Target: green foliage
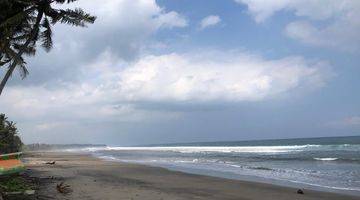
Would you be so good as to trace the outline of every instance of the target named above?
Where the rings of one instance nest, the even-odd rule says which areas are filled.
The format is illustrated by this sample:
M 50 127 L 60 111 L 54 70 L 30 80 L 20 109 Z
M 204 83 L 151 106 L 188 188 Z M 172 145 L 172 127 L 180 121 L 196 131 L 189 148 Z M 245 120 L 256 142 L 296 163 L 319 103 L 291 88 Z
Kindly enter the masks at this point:
M 14 122 L 8 121 L 4 114 L 0 114 L 0 152 L 1 154 L 12 153 L 21 151 L 22 143 L 20 137 L 18 136 L 18 132 Z
M 0 188 L 8 192 L 15 192 L 29 190 L 33 188 L 31 186 L 24 178 L 20 177 L 10 177 L 12 178 L 7 178 L 3 180 L 0 180 Z
M 12 61 L 16 62 L 20 65 L 24 63 L 24 60 L 20 57 L 19 57 L 15 51 L 20 45 L 22 41 L 26 36 L 28 29 L 29 24 L 27 21 L 31 16 L 26 14 L 26 12 L 21 11 L 26 8 L 20 4 L 6 0 L 1 0 L 0 3 L 0 63 L 0 67 Z
M 62 23 L 77 26 L 84 27 L 89 23 L 94 23 L 96 17 L 84 12 L 81 8 L 71 9 L 64 9 L 54 8 L 54 4 L 68 4 L 77 0 L 0 0 L 0 69 L 6 66 L 8 67 L 7 71 L 0 85 L 0 95 L 5 85 L 16 67 L 18 68 L 22 78 L 26 77 L 28 73 L 23 55 L 33 56 L 36 54 L 37 46 L 37 42 L 41 42 L 40 46 L 44 48 L 46 51 L 50 51 L 53 45 L 52 38 L 52 26 L 58 23 Z

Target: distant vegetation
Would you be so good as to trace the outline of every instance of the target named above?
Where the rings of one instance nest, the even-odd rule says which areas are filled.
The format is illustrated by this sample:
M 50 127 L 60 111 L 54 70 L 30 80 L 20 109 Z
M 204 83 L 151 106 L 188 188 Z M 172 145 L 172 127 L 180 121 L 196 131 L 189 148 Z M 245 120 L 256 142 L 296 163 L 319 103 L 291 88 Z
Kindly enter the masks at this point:
M 4 114 L 0 114 L 0 152 L 1 154 L 12 153 L 21 151 L 22 145 L 22 143 L 20 137 L 18 136 L 18 132 L 14 122 L 7 120 L 7 119 Z
M 75 149 L 91 148 L 98 147 L 106 147 L 106 145 L 102 144 L 45 144 L 38 143 L 34 144 L 29 144 L 24 146 L 24 150 L 27 151 L 41 151 L 56 150 Z

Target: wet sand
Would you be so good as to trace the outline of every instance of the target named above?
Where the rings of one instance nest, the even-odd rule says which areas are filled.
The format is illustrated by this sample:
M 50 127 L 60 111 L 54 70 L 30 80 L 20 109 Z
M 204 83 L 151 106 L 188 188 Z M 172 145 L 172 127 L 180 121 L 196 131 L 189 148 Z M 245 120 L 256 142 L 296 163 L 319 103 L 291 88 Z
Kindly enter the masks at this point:
M 94 200 L 187 200 L 191 199 L 204 200 L 294 200 L 359 200 L 359 197 L 316 191 L 304 190 L 305 194 L 297 194 L 297 189 L 267 184 L 218 178 L 214 177 L 190 174 L 168 170 L 163 168 L 134 164 L 105 161 L 83 154 L 57 153 L 28 153 L 24 159 L 28 168 L 28 172 L 31 176 L 40 178 L 40 186 L 38 194 L 43 199 Z M 71 191 L 66 194 L 61 193 L 57 191 L 56 185 L 62 182 L 70 187 Z M 49 161 L 57 161 L 54 165 L 44 164 Z

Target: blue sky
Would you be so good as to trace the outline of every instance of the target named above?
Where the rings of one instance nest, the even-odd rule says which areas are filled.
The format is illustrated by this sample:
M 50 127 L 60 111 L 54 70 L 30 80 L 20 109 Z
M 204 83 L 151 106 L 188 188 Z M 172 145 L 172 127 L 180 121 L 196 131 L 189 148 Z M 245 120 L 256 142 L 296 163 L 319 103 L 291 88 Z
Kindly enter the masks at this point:
M 124 0 L 87 1 L 83 0 L 72 6 L 79 6 L 98 16 L 97 22 L 84 30 L 61 25 L 54 29 L 55 48 L 49 53 L 41 52 L 34 58 L 28 58 L 30 76 L 22 81 L 16 74 L 0 99 L 0 110 L 16 121 L 25 142 L 70 143 L 101 143 L 123 145 L 154 143 L 306 137 L 359 135 L 360 127 L 359 59 L 360 49 L 360 2 L 343 0 L 316 1 L 206 0 L 157 1 L 147 0 L 138 1 Z

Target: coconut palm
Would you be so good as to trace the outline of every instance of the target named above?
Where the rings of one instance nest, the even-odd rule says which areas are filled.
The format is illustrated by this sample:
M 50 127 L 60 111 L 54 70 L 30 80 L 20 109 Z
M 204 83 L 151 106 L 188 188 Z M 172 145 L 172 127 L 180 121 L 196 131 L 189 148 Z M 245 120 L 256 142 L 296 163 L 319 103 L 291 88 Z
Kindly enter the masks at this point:
M 21 78 L 25 78 L 28 73 L 23 55 L 35 55 L 36 52 L 37 42 L 40 42 L 42 47 L 47 51 L 50 51 L 53 45 L 52 38 L 52 26 L 58 23 L 63 23 L 75 26 L 85 27 L 89 23 L 94 23 L 96 17 L 90 15 L 79 8 L 73 9 L 64 9 L 54 8 L 54 4 L 60 4 L 71 3 L 77 0 L 0 0 L 0 62 L 0 67 L 8 66 L 7 70 L 0 84 L 0 95 L 13 72 L 17 67 L 20 71 Z
M 16 124 L 11 121 L 8 121 L 4 114 L 0 114 L 0 154 L 11 153 L 21 151 L 22 145 L 22 143 L 19 136 L 18 137 L 18 132 L 16 126 Z

